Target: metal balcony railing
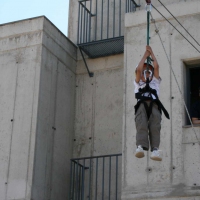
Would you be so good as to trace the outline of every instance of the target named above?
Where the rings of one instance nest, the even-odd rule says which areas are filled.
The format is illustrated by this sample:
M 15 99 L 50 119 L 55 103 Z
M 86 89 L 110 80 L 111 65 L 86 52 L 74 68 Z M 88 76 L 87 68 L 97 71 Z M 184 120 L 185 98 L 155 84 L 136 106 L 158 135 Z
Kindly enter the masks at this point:
M 124 49 L 124 17 L 126 12 L 134 12 L 139 5 L 133 0 L 79 0 L 78 23 L 77 44 L 89 57 L 93 58 L 110 55 L 121 53 L 123 53 Z
M 70 189 L 69 200 L 108 200 L 116 200 L 121 199 L 121 154 L 115 154 L 113 155 L 109 155 L 90 157 L 71 159 L 71 170 Z

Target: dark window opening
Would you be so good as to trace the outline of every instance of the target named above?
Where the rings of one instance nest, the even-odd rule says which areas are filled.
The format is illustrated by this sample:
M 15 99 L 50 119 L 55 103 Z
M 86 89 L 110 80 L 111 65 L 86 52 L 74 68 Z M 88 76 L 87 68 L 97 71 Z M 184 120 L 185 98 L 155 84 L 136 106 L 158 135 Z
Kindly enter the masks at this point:
M 187 93 L 186 91 L 187 97 L 187 105 L 189 113 L 191 114 L 191 109 L 193 104 L 198 101 L 200 100 L 199 92 L 200 82 L 200 64 L 195 64 L 197 65 L 193 65 L 187 66 L 187 89 L 186 87 Z M 190 124 L 190 122 L 188 116 L 187 117 L 186 123 L 189 124 Z
M 199 100 L 199 95 L 200 79 L 200 66 L 195 68 L 190 68 L 190 95 L 191 105 L 197 101 Z

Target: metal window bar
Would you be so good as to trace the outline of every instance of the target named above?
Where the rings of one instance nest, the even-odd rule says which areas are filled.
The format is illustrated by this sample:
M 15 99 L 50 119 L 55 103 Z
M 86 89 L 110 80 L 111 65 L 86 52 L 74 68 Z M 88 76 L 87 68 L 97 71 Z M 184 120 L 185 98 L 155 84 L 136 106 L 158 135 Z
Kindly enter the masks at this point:
M 86 28 L 85 30 L 86 18 L 85 20 L 86 9 L 84 9 L 84 8 L 86 4 L 86 2 L 84 2 L 84 7 L 82 8 L 83 10 L 83 19 L 82 17 L 83 23 L 82 21 L 83 28 L 83 32 L 82 36 L 84 41 L 86 41 L 85 38 L 85 32 Z
M 123 28 L 122 24 L 124 23 L 124 17 L 125 13 L 130 12 L 134 12 L 139 5 L 135 2 L 137 0 L 126 0 L 126 2 L 121 0 L 96 0 L 92 5 L 93 0 L 80 0 L 79 2 L 78 17 L 78 29 L 77 44 L 81 44 L 86 43 L 93 41 L 97 41 L 112 38 L 123 36 Z
M 121 15 L 121 8 L 122 10 L 121 4 L 121 0 L 119 0 L 119 35 L 121 35 L 121 18 L 122 20 Z
M 101 8 L 101 41 L 103 38 L 103 0 L 100 1 L 102 1 Z
M 80 158 L 71 159 L 71 163 L 70 172 L 71 174 L 69 196 L 69 200 L 82 200 L 91 199 L 89 200 L 95 199 L 95 200 L 99 199 L 108 200 L 112 199 L 113 200 L 117 200 L 120 196 L 120 189 L 119 185 L 121 182 L 121 154 L 113 154 L 111 155 L 107 155 L 90 157 Z
M 117 177 L 118 171 L 118 156 L 116 156 L 116 190 L 115 188 L 116 194 L 116 198 L 117 200 L 117 196 L 118 192 L 117 194 L 118 188 L 118 175 Z
M 107 38 L 109 38 L 109 5 L 110 1 L 108 0 L 107 1 Z
M 102 173 L 102 200 L 104 200 L 104 175 L 105 161 L 105 157 L 103 157 L 103 161 L 102 168 L 103 168 Z
M 96 11 L 95 24 L 95 37 L 94 41 L 98 40 L 97 39 L 97 17 L 98 19 L 97 10 L 97 0 L 96 1 L 96 8 L 95 13 Z
M 96 158 L 96 177 L 95 184 L 95 188 L 97 188 L 95 191 L 95 200 L 97 200 L 97 194 L 98 190 L 97 186 L 98 180 L 98 158 Z
M 76 172 L 75 170 L 76 177 L 75 181 L 76 179 L 75 183 L 75 187 L 77 192 L 75 194 L 75 199 L 77 199 L 78 191 L 79 193 L 78 186 L 78 182 L 79 184 L 78 179 L 79 176 L 78 171 L 79 163 L 77 163 L 76 168 L 75 166 L 76 170 Z M 78 162 L 80 161 L 76 161 Z
M 111 157 L 109 157 L 109 200 L 110 200 L 111 192 Z
M 114 1 L 113 8 L 113 25 L 112 23 L 113 29 L 113 39 L 115 36 L 115 9 L 116 11 L 115 4 L 115 0 L 112 1 Z
M 95 16 L 91 13 L 92 5 L 92 0 L 90 1 L 85 0 L 83 1 L 79 1 L 78 22 L 78 27 L 77 38 L 78 44 L 81 43 L 83 43 L 90 42 L 91 32 L 91 17 Z

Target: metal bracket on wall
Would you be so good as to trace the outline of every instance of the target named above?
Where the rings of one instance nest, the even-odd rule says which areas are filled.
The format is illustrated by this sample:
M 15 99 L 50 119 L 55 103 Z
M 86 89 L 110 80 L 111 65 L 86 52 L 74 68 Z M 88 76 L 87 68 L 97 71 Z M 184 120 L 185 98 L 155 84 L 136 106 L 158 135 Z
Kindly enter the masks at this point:
M 82 51 L 80 47 L 79 48 L 79 49 L 81 53 L 83 59 L 88 73 L 91 78 L 92 76 L 93 78 L 94 74 L 93 72 L 90 72 L 85 59 Z

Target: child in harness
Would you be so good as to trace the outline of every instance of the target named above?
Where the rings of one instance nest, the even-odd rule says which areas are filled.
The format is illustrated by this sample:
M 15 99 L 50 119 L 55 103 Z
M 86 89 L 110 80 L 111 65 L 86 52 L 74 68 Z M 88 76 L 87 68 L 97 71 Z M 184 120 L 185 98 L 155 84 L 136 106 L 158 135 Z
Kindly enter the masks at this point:
M 150 159 L 161 162 L 162 158 L 159 151 L 160 140 L 161 120 L 161 112 L 163 111 L 166 117 L 169 119 L 169 115 L 164 107 L 158 98 L 159 94 L 159 88 L 161 81 L 159 74 L 159 66 L 155 56 L 150 46 L 146 46 L 146 50 L 144 54 L 135 71 L 136 77 L 134 82 L 135 90 L 134 90 L 137 101 L 137 103 L 135 106 L 135 123 L 137 131 L 136 136 L 136 143 L 137 147 L 135 155 L 138 159 L 144 157 L 144 151 L 148 151 L 150 147 L 152 153 Z M 152 66 L 151 61 L 154 61 Z

